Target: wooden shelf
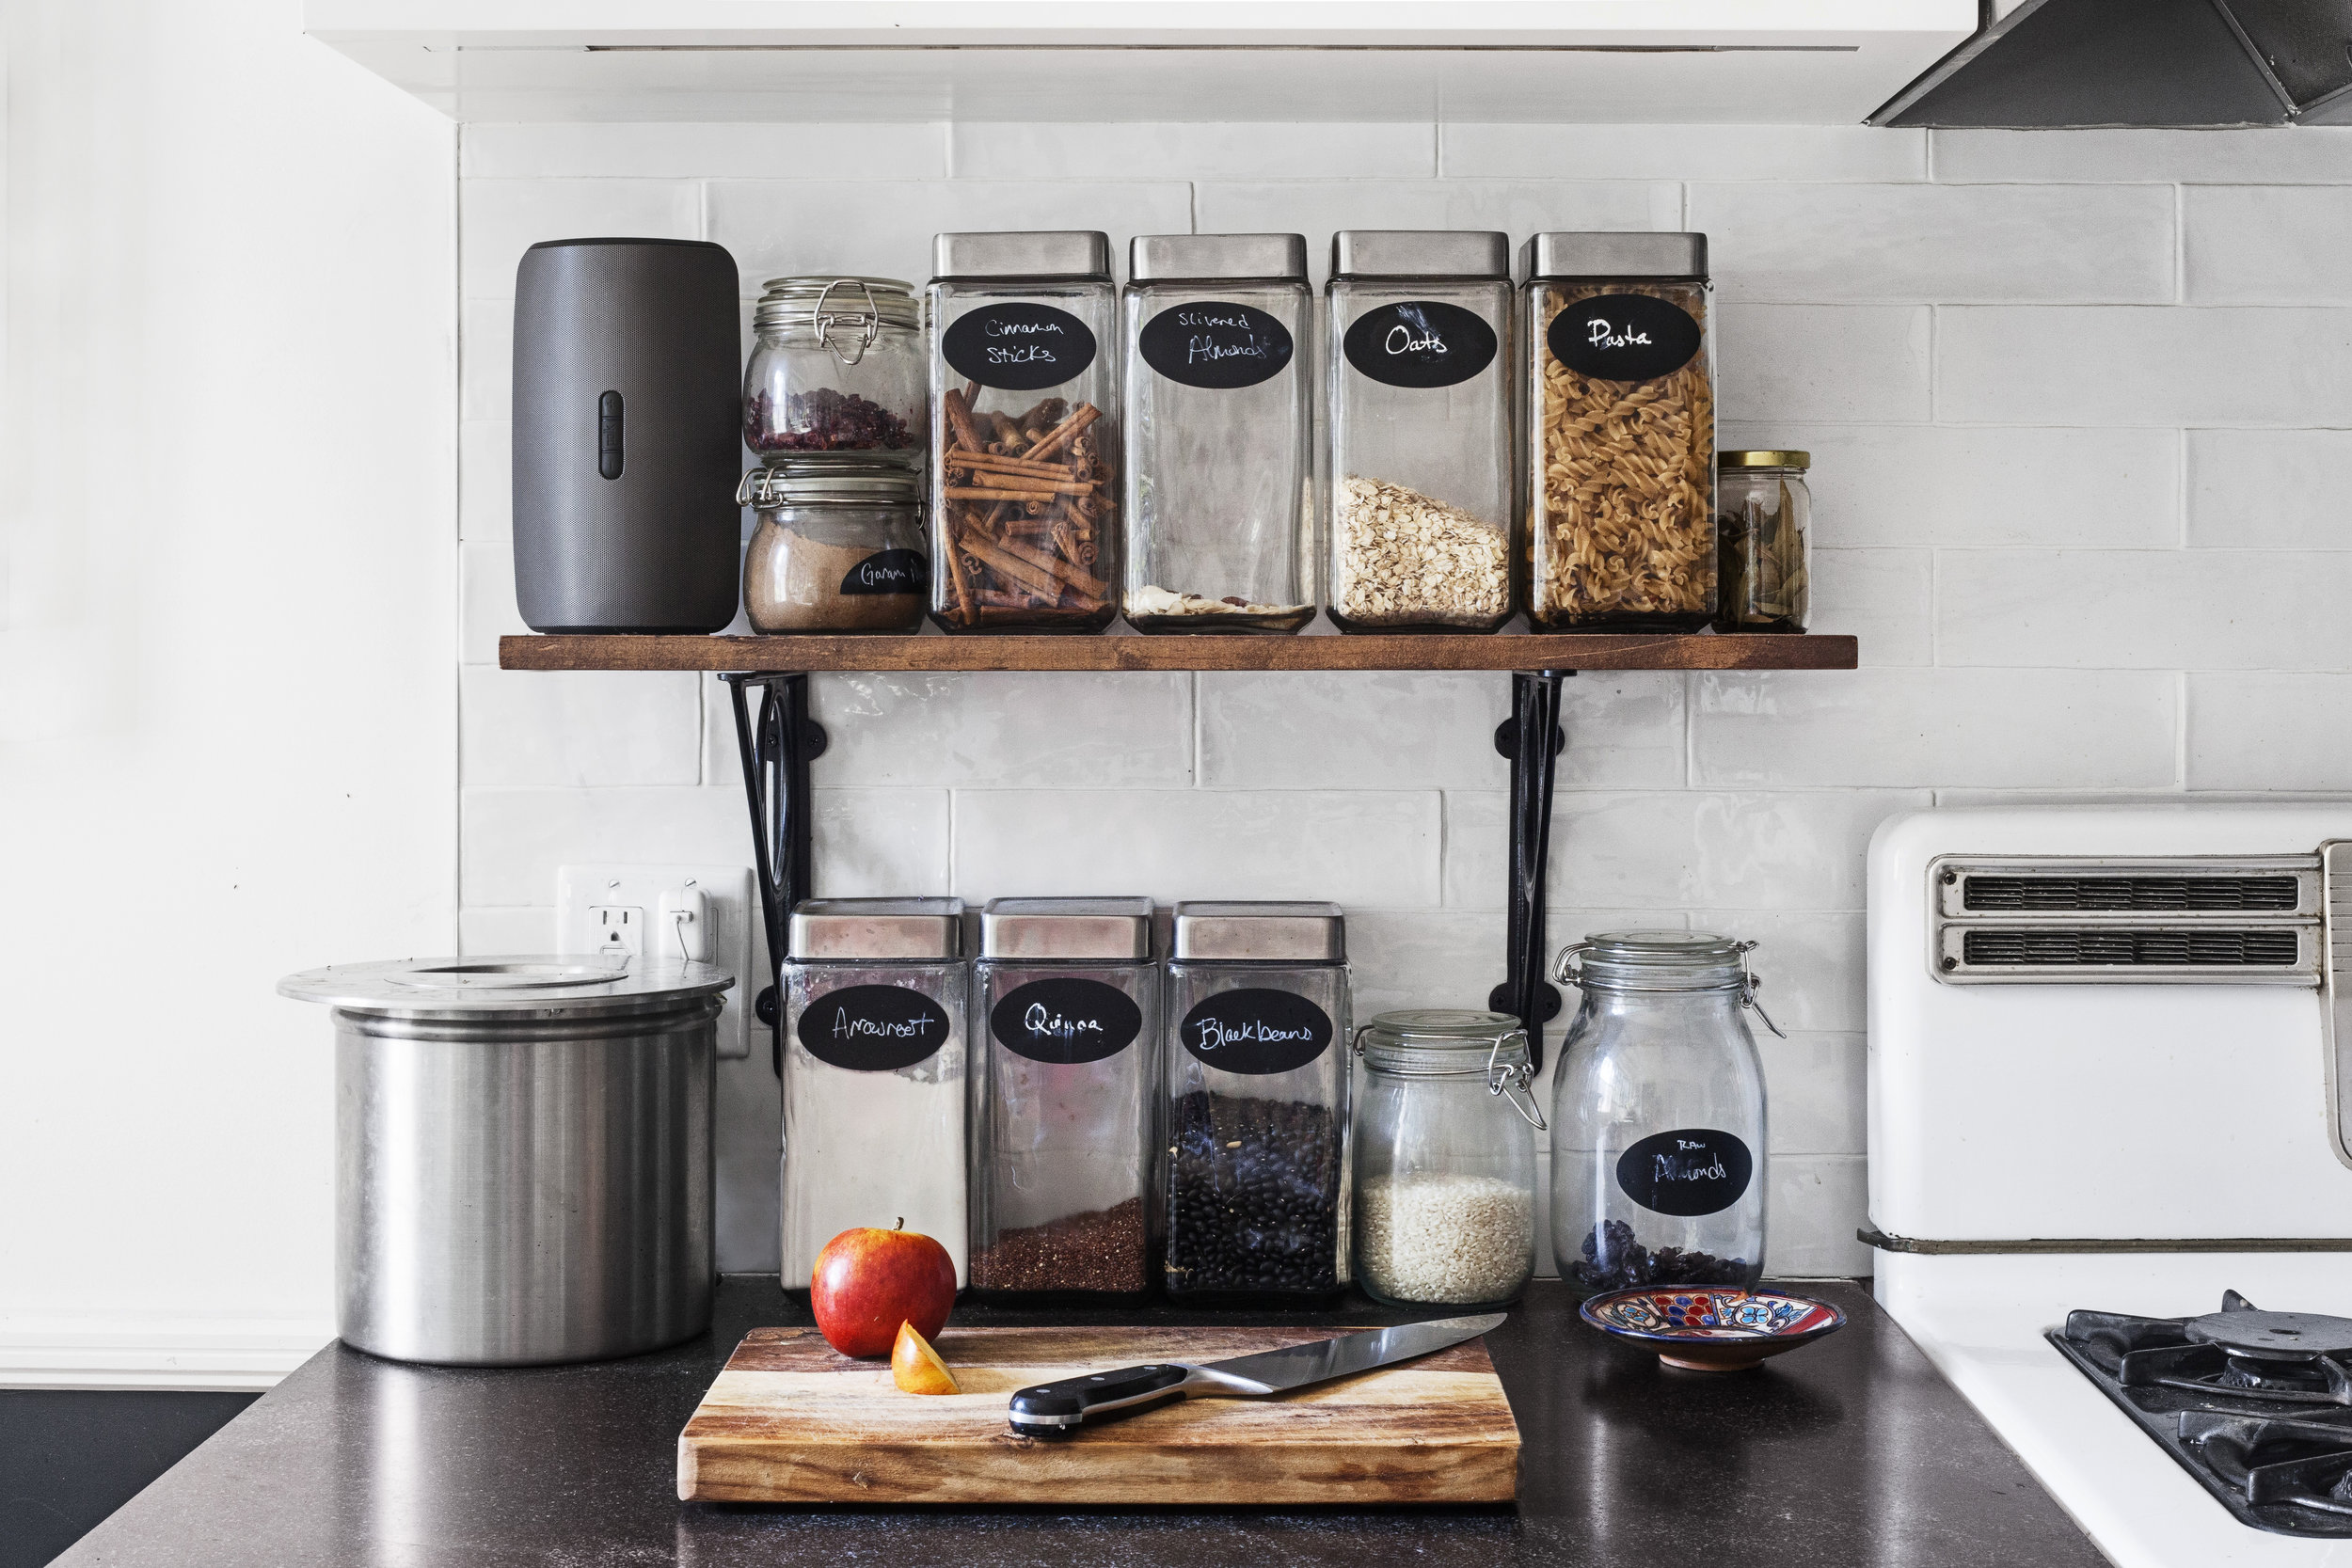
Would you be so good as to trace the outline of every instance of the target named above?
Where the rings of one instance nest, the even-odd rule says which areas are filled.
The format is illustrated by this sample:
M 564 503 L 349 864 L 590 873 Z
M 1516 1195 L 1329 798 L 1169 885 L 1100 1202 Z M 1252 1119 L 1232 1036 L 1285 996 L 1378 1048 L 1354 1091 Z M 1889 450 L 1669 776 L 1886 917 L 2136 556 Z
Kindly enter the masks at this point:
M 1848 670 L 1857 666 L 1856 639 L 1831 635 L 1576 635 L 1254 636 L 1216 635 L 716 636 L 524 635 L 501 638 L 500 667 L 511 670 L 778 672 L 1247 671 Z

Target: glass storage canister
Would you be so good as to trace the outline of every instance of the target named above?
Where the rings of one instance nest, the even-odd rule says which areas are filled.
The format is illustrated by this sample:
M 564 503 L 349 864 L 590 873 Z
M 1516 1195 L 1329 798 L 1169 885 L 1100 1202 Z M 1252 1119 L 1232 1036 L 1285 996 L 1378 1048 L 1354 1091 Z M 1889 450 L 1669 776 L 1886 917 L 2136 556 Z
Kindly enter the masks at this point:
M 1527 243 L 1526 326 L 1531 579 L 1527 610 L 1533 626 L 1545 630 L 1695 631 L 1708 626 L 1716 610 L 1715 420 L 1706 237 L 1701 233 L 1540 233 Z
M 1561 951 L 1553 975 L 1584 992 L 1556 1070 L 1552 1121 L 1552 1239 L 1562 1278 L 1581 1296 L 1639 1285 L 1754 1285 L 1762 1274 L 1765 1239 L 1766 1101 L 1758 1053 L 1740 1009 L 1758 1008 L 1746 955 L 1754 943 L 1702 932 L 1674 930 L 1597 933 Z
M 1811 553 L 1807 473 L 1811 454 L 1803 451 L 1746 450 L 1721 452 L 1718 462 L 1718 488 L 1721 602 L 1715 627 L 1725 632 L 1804 632 L 1808 627 Z
M 1515 1017 L 1484 1011 L 1410 1010 L 1382 1013 L 1355 1035 L 1366 1073 L 1355 1112 L 1353 1227 L 1357 1281 L 1368 1294 L 1387 1304 L 1500 1307 L 1518 1298 L 1534 1264 L 1535 1133 L 1546 1124 L 1529 1091 L 1534 1075 L 1526 1034 Z
M 757 514 L 743 573 L 745 609 L 753 627 L 760 633 L 833 632 L 915 632 L 924 610 L 927 570 L 916 474 L 887 464 L 801 459 L 746 471 L 737 499 Z
M 969 967 L 961 953 L 961 901 L 951 898 L 804 900 L 791 913 L 781 977 L 785 1002 L 783 1038 L 782 1282 L 786 1291 L 806 1291 L 818 1254 L 830 1239 L 851 1227 L 902 1226 L 938 1240 L 953 1259 L 959 1289 L 965 1282 L 967 1259 L 965 1024 Z
M 1130 459 L 1125 494 L 1124 616 L 1136 631 L 1294 633 L 1314 617 L 1313 490 L 1308 342 L 1311 310 L 1304 237 L 1293 234 L 1139 236 L 1134 239 L 1123 310 Z
M 770 279 L 753 315 L 756 341 L 743 375 L 744 444 L 765 463 L 815 453 L 847 453 L 913 467 L 922 464 L 926 433 L 925 382 L 919 341 L 919 310 L 909 282 L 881 277 L 791 277 Z
M 1494 631 L 1514 611 L 1510 551 L 1515 487 L 1509 362 L 1513 293 L 1508 236 L 1500 232 L 1354 230 L 1334 235 L 1327 315 L 1330 562 L 1327 603 L 1333 624 L 1343 631 Z
M 1152 956 L 1152 904 L 1149 898 L 993 898 L 983 910 L 972 1012 L 971 1282 L 975 1291 L 1011 1295 L 1075 1297 L 1139 1296 L 1149 1287 L 1148 1206 L 1151 1129 L 1157 1078 L 1160 972 Z
M 934 573 L 930 610 L 943 630 L 1099 631 L 1116 617 L 1117 510 L 1120 453 L 1115 329 L 1116 301 L 1107 235 L 1092 230 L 939 234 L 934 241 L 934 277 L 929 286 L 931 395 L 938 451 L 931 477 Z
M 1164 1288 L 1173 1296 L 1328 1297 L 1348 1281 L 1347 1193 L 1350 1065 L 1341 1041 L 1350 1026 L 1343 915 L 1335 905 L 1308 902 L 1186 902 L 1176 905 L 1165 1006 L 1168 1025 L 1158 1183 Z

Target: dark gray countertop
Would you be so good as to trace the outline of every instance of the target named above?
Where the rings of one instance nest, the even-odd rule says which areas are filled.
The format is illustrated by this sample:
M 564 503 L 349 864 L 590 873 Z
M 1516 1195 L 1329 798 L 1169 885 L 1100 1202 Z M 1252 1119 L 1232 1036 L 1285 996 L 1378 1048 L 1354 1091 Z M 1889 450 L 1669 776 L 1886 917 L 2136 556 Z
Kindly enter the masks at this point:
M 1656 1568 L 1703 1561 L 2091 1568 L 2105 1560 L 1960 1397 L 1858 1287 L 1822 1288 L 1851 1317 L 1844 1331 L 1743 1374 L 1677 1373 L 1581 1324 L 1565 1290 L 1541 1282 L 1487 1343 L 1522 1430 L 1521 1482 L 1516 1510 L 815 1510 L 678 1503 L 674 1493 L 675 1438 L 701 1394 L 745 1330 L 810 1320 L 787 1303 L 771 1276 L 725 1280 L 712 1333 L 668 1353 L 591 1366 L 487 1371 L 405 1367 L 330 1345 L 57 1560 L 66 1565 L 378 1563 L 402 1568 L 693 1564 L 1000 1565 L 1089 1561 L 1107 1568 L 1237 1559 L 1255 1568 L 1298 1564 L 1630 1565 Z M 1410 1320 L 1360 1302 L 1321 1314 L 1176 1312 L 1165 1307 L 1079 1314 L 959 1307 L 957 1322 L 1236 1322 L 1334 1325 Z

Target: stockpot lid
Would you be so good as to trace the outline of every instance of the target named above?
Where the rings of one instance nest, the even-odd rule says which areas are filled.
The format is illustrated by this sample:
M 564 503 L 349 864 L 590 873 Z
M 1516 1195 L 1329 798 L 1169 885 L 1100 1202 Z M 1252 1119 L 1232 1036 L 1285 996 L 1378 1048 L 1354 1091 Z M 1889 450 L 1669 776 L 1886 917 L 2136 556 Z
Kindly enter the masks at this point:
M 754 315 L 755 331 L 770 334 L 788 325 L 816 326 L 818 315 L 832 318 L 834 325 L 847 331 L 868 320 L 910 329 L 920 325 L 919 308 L 909 281 L 879 277 L 814 275 L 768 278 Z
M 1130 249 L 1130 281 L 1136 283 L 1165 280 L 1257 279 L 1305 279 L 1307 276 L 1306 242 L 1302 234 L 1137 235 L 1132 239 Z
M 933 274 L 937 279 L 1038 278 L 1109 279 L 1111 246 L 1106 233 L 1098 231 L 943 232 L 934 236 Z
M 1153 905 L 1149 897 L 1001 897 L 988 900 L 981 916 L 980 958 L 1038 958 L 1107 961 L 1149 959 Z
M 1525 243 L 1522 254 L 1531 278 L 1644 277 L 1704 279 L 1708 269 L 1707 235 L 1694 232 L 1561 232 L 1537 233 Z
M 1171 957 L 1176 959 L 1321 963 L 1342 963 L 1345 958 L 1343 918 L 1338 905 L 1323 902 L 1252 901 L 1185 901 L 1175 905 Z
M 788 920 L 787 949 L 791 958 L 828 961 L 954 960 L 961 957 L 963 901 L 951 897 L 808 899 L 797 906 Z
M 1334 277 L 1419 277 L 1505 280 L 1511 276 L 1510 237 L 1502 231 L 1417 230 L 1342 230 L 1333 235 L 1331 272 Z
M 278 984 L 279 995 L 326 1004 L 342 1011 L 389 1018 L 459 1020 L 492 1016 L 518 1020 L 608 1015 L 659 1010 L 685 1000 L 717 994 L 734 985 L 734 977 L 714 965 L 574 954 L 539 956 L 420 958 L 329 966 L 287 976 Z

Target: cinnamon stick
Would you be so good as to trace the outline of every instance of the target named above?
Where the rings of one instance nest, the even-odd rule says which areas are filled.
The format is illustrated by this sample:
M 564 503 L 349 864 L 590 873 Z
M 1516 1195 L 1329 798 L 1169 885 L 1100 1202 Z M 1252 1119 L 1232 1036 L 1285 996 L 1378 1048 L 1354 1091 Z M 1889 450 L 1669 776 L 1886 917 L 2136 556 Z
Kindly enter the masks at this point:
M 966 447 L 977 450 L 981 446 L 973 426 L 968 401 L 956 389 L 950 388 L 943 397 L 943 404 L 959 441 Z
M 959 542 L 959 548 L 1000 577 L 1044 596 L 1050 601 L 1058 599 L 1061 588 L 1053 574 L 994 545 L 968 536 Z
M 1047 572 L 1084 594 L 1100 601 L 1107 592 L 1107 584 L 1062 560 L 1036 547 L 1007 539 L 1002 546 L 1006 550 Z
M 1074 410 L 1057 426 L 1041 438 L 1023 455 L 1032 461 L 1038 461 L 1073 440 L 1102 414 L 1092 404 L 1084 404 Z

